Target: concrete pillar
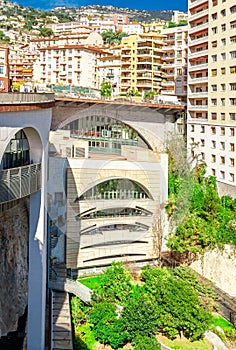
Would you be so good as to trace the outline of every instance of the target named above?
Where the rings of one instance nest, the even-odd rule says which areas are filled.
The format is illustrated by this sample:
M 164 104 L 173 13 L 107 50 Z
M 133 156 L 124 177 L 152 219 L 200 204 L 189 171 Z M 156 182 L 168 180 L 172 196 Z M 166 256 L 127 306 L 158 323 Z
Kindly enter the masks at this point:
M 31 196 L 30 201 L 30 226 L 29 249 L 29 266 L 28 309 L 28 350 L 45 350 L 45 321 L 46 299 L 46 260 L 47 250 L 46 239 L 43 243 L 36 239 L 35 238 L 36 232 L 44 227 L 45 219 L 44 208 L 41 207 L 41 190 Z

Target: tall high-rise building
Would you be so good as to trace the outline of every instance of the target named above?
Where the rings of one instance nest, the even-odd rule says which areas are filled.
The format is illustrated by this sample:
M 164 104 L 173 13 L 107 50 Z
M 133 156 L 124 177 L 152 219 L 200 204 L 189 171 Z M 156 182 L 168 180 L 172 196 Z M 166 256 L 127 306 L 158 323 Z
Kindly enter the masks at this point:
M 164 58 L 163 69 L 165 73 L 163 77 L 162 86 L 163 88 L 162 93 L 165 94 L 176 95 L 185 101 L 187 94 L 187 60 L 188 48 L 187 44 L 188 34 L 188 26 L 178 26 L 171 28 L 163 28 L 161 32 L 164 36 L 164 42 L 167 44 L 164 48 Z
M 123 38 L 122 42 L 121 57 L 121 65 L 120 88 L 122 93 L 132 90 L 138 91 L 140 93 L 150 90 L 156 92 L 160 91 L 162 87 L 161 85 L 162 79 L 163 50 L 164 44 L 163 39 L 163 35 L 158 32 L 149 32 L 147 33 L 143 33 L 139 35 L 133 34 L 128 37 Z
M 188 147 L 191 152 L 192 157 L 199 157 L 207 163 L 207 175 L 215 175 L 221 195 L 226 193 L 236 196 L 236 112 L 235 108 L 236 102 L 236 3 L 232 1 L 220 0 L 189 0 L 189 35 L 188 74 Z

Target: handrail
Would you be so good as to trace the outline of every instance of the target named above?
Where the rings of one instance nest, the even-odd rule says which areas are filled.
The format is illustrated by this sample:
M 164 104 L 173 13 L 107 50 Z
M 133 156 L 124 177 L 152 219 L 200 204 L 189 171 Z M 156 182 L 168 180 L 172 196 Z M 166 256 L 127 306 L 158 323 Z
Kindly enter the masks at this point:
M 31 194 L 37 191 L 41 188 L 41 163 L 30 164 L 30 165 L 2 170 L 0 172 L 0 203 L 8 202 L 14 200 L 22 198 Z
M 29 104 L 54 102 L 54 93 L 19 93 L 15 92 L 17 93 L 1 93 L 0 96 L 0 105 L 9 104 L 13 105 L 11 104 L 29 103 Z

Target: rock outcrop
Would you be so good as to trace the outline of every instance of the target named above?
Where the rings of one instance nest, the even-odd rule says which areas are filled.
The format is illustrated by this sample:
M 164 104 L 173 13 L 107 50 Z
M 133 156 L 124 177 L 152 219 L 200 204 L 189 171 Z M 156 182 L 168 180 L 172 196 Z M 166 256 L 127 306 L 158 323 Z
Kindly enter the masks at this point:
M 0 213 L 0 292 L 0 337 L 8 333 L 16 330 L 19 317 L 23 315 L 27 305 L 28 289 L 28 253 L 29 231 L 29 200 L 26 198 L 20 200 L 13 206 L 9 209 L 5 210 Z

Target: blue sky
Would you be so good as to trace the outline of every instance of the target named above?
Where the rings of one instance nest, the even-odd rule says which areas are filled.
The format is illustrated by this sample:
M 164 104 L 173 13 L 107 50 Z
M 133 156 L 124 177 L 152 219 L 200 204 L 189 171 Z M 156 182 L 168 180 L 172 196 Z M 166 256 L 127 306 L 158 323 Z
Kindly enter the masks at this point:
M 47 9 L 59 6 L 73 6 L 78 7 L 91 4 L 102 5 L 111 5 L 119 7 L 136 9 L 159 10 L 176 10 L 187 11 L 187 0 L 151 0 L 147 1 L 143 0 L 15 0 L 16 2 L 21 4 L 25 6 L 31 6 L 35 8 Z
M 164 9 L 173 10 L 178 10 L 187 11 L 187 0 L 154 0 L 144 1 L 146 0 L 104 0 L 86 1 L 81 1 L 77 1 L 83 5 L 90 4 L 107 5 L 111 5 L 119 7 L 125 7 L 137 9 L 158 10 L 166 10 Z

